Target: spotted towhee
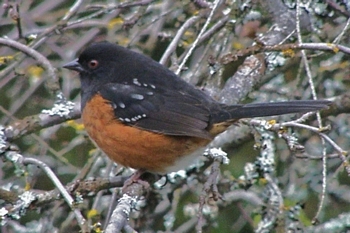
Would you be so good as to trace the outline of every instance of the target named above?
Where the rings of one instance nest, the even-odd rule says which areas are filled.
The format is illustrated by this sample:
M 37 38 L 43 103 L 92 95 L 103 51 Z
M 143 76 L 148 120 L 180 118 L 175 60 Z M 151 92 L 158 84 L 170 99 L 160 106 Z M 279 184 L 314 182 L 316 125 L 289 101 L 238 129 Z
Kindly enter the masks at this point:
M 310 100 L 266 103 L 240 104 L 230 106 L 219 103 L 200 90 L 182 80 L 171 71 L 162 65 L 148 57 L 125 48 L 108 42 L 100 42 L 91 45 L 85 49 L 77 59 L 65 65 L 64 68 L 80 72 L 82 120 L 89 135 L 104 152 L 113 160 L 119 164 L 129 167 L 146 171 L 163 174 L 185 168 L 194 158 L 190 156 L 192 152 L 208 144 L 215 136 L 224 131 L 232 124 L 241 118 L 259 117 L 292 113 L 314 111 L 325 108 L 331 102 L 324 100 Z

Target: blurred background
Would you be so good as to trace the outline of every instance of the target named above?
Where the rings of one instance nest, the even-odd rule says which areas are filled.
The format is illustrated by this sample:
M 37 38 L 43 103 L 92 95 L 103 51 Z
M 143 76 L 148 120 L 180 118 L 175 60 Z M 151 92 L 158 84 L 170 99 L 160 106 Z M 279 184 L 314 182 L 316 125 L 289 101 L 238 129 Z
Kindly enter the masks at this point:
M 21 155 L 38 159 L 48 165 L 64 185 L 78 181 L 111 176 L 129 175 L 133 172 L 111 163 L 108 158 L 91 143 L 79 119 L 80 89 L 78 73 L 60 68 L 66 63 L 76 58 L 83 49 L 92 42 L 107 40 L 151 57 L 178 73 L 185 80 L 201 89 L 220 101 L 229 104 L 255 102 L 282 101 L 314 98 L 334 100 L 334 106 L 322 113 L 322 125 L 332 127 L 324 133 L 335 142 L 323 144 L 319 135 L 305 128 L 286 128 L 283 133 L 273 133 L 275 157 L 272 176 L 282 199 L 275 205 L 271 203 L 272 194 L 263 175 L 259 174 L 257 158 L 262 150 L 259 146 L 263 141 L 248 121 L 235 125 L 216 139 L 211 145 L 221 147 L 228 153 L 230 164 L 222 165 L 218 183 L 219 192 L 223 198 L 215 202 L 208 193 L 203 212 L 203 232 L 300 232 L 326 228 L 325 223 L 335 221 L 341 225 L 339 232 L 346 232 L 346 221 L 340 216 L 350 216 L 349 175 L 340 156 L 342 151 L 347 151 L 350 145 L 349 92 L 350 76 L 349 53 L 350 38 L 349 30 L 350 4 L 347 0 L 307 1 L 282 0 L 252 1 L 195 1 L 148 1 L 33 1 L 9 0 L 1 2 L 0 15 L 0 125 L 17 136 L 7 136 L 11 144 L 17 146 Z M 25 192 L 46 193 L 55 189 L 55 185 L 37 165 L 27 165 L 21 171 L 7 158 L 0 154 L 0 207 L 17 213 L 3 217 L 0 232 L 79 232 L 79 227 L 71 210 L 61 198 L 52 198 L 37 205 L 33 202 L 19 213 L 15 211 L 16 202 Z M 173 174 L 163 188 L 157 186 L 143 197 L 129 219 L 130 226 L 139 232 L 196 232 L 199 198 L 210 171 L 207 159 L 202 158 L 186 172 Z M 91 232 L 99 232 L 108 221 L 108 208 L 118 203 L 110 197 L 116 192 L 116 199 L 121 197 L 120 187 L 116 185 L 97 192 L 82 193 L 78 207 L 89 222 Z M 77 104 L 72 119 L 65 118 L 36 128 L 32 126 L 42 121 L 43 110 L 52 109 L 61 91 L 66 100 Z M 52 76 L 43 65 L 43 60 L 36 59 L 24 49 L 14 49 L 18 43 L 33 50 L 47 58 L 57 76 Z M 282 122 L 298 119 L 300 115 L 292 115 L 270 118 Z M 288 143 L 295 137 L 304 150 L 292 150 Z M 299 40 L 310 45 L 303 54 L 296 46 Z M 314 115 L 304 123 L 315 127 L 320 126 Z M 315 217 L 320 224 L 318 228 L 311 224 Z M 326 192 L 322 192 L 324 177 L 327 185 Z M 254 166 L 254 173 L 246 172 L 249 166 Z M 331 46 L 336 44 L 343 45 L 343 50 Z M 327 165 L 322 161 L 323 156 L 327 156 Z M 257 176 L 249 179 L 249 173 Z M 263 226 L 269 222 L 273 226 Z

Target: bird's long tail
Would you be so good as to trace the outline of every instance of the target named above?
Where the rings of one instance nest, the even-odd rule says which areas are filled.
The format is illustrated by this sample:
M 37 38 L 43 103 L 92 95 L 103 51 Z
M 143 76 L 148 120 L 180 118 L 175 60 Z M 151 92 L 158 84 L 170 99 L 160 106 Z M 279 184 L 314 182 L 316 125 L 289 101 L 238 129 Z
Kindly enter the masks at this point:
M 219 114 L 222 116 L 215 116 L 217 122 L 222 122 L 233 119 L 247 118 L 258 117 L 270 116 L 287 114 L 292 113 L 304 113 L 308 112 L 317 111 L 321 109 L 327 108 L 332 102 L 327 100 L 301 100 L 297 101 L 278 102 L 262 103 L 256 103 L 241 105 L 223 106 L 222 109 L 223 111 Z

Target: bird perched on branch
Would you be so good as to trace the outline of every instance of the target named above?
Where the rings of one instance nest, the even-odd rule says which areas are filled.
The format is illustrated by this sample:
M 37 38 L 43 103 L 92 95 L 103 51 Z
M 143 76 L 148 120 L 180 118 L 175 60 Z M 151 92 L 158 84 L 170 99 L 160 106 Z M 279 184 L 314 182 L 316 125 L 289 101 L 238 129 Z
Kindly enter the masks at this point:
M 303 112 L 316 111 L 327 107 L 331 103 L 326 100 L 307 100 L 280 102 L 227 105 L 218 102 L 202 91 L 187 83 L 167 68 L 148 57 L 112 43 L 106 42 L 99 42 L 91 45 L 84 50 L 77 59 L 65 65 L 64 68 L 78 71 L 80 75 L 81 87 L 81 102 L 82 120 L 91 139 L 114 161 L 121 165 L 144 171 L 163 174 L 183 169 L 192 162 L 194 158 L 190 156 L 198 148 L 206 146 L 217 135 L 241 118 L 250 118 Z

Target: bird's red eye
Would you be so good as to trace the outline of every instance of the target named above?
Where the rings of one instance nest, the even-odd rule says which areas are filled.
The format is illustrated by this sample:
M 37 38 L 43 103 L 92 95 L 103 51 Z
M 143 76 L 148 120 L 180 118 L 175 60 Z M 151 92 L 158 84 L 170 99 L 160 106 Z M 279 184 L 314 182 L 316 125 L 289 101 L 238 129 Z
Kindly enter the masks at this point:
M 99 63 L 97 60 L 90 60 L 88 63 L 89 68 L 94 69 L 98 67 Z

